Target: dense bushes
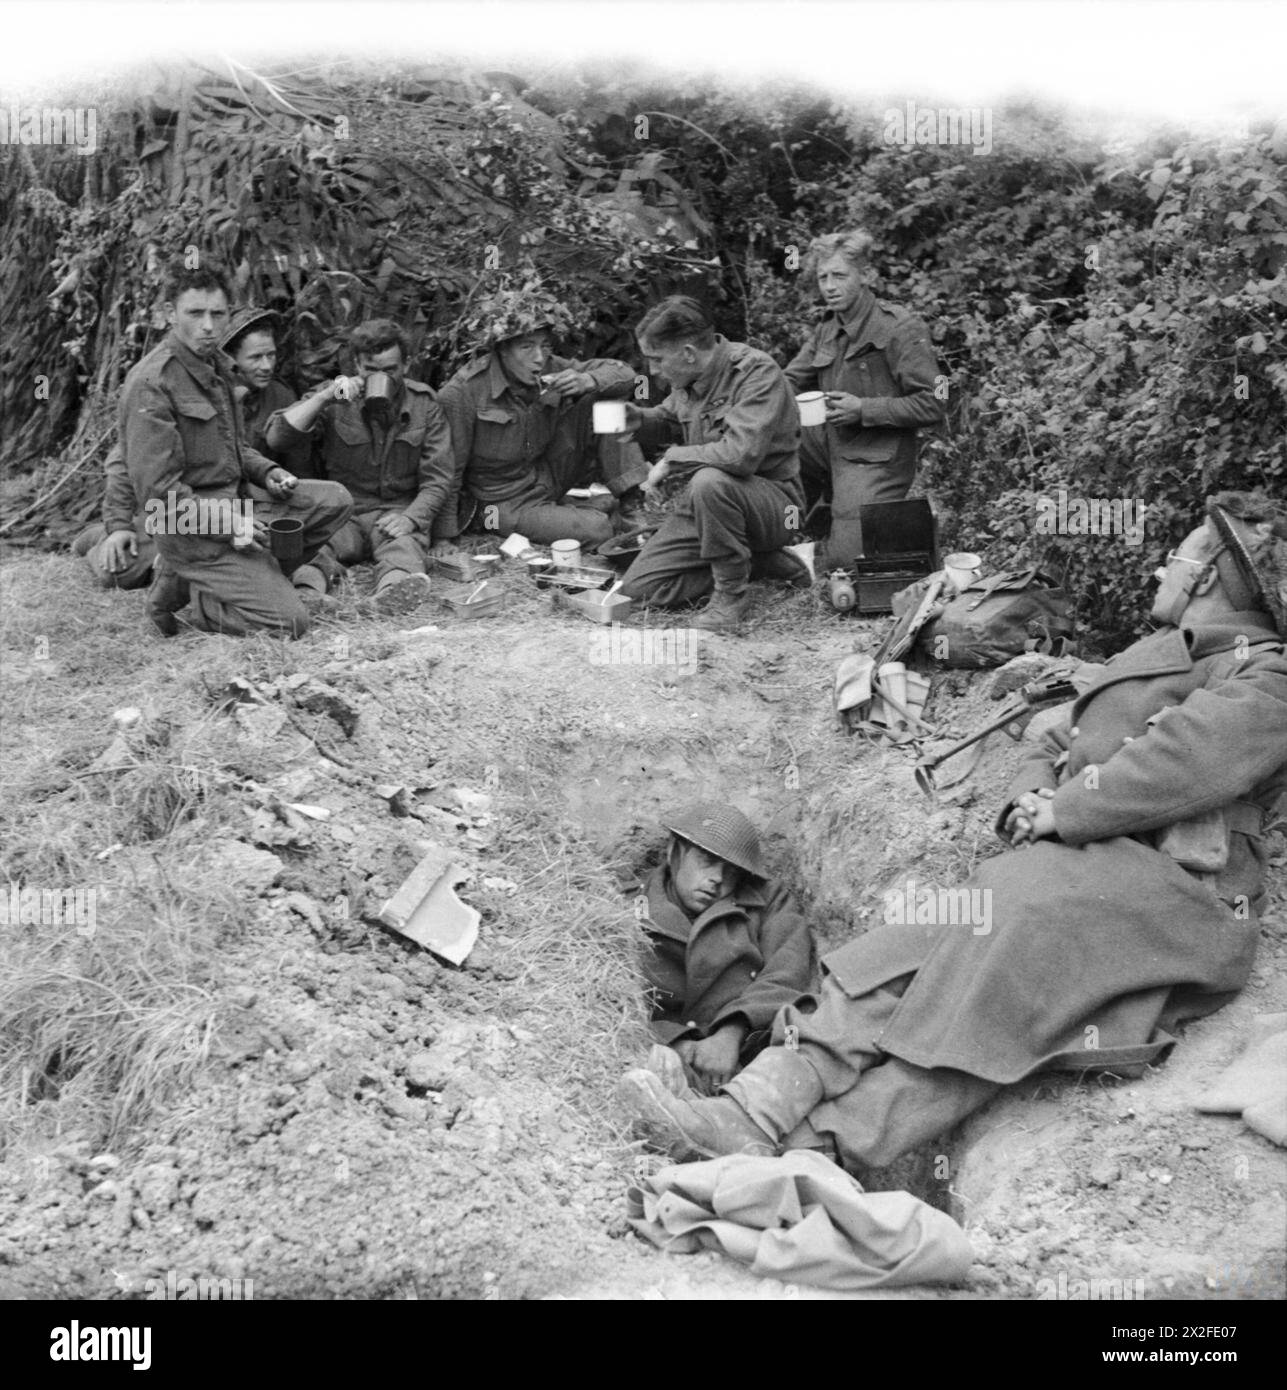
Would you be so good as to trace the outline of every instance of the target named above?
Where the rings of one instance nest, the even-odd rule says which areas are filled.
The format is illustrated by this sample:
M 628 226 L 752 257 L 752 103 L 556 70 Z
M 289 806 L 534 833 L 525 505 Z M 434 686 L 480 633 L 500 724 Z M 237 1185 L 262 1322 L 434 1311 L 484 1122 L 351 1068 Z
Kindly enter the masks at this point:
M 819 92 L 776 86 L 735 92 L 714 81 L 668 81 L 626 70 L 541 78 L 528 85 L 421 69 L 375 75 L 336 68 L 304 89 L 220 83 L 209 74 L 175 80 L 175 91 L 118 113 L 122 135 L 79 186 L 61 153 L 0 154 L 18 180 L 0 219 L 27 259 L 24 339 L 47 357 L 56 341 L 67 345 L 53 372 L 66 388 L 33 434 L 36 406 L 5 396 L 8 458 L 65 439 L 69 419 L 103 418 L 122 371 L 156 339 L 154 261 L 175 245 L 196 244 L 233 264 L 243 297 L 293 309 L 285 365 L 303 386 L 338 367 L 343 330 L 373 312 L 395 315 L 411 328 L 424 377 L 436 384 L 480 328 L 478 302 L 500 280 L 537 276 L 570 304 L 589 351 L 631 354 L 630 326 L 655 294 L 693 287 L 710 298 L 721 328 L 786 358 L 804 333 L 815 297 L 795 267 L 810 235 L 861 222 L 878 238 L 879 292 L 925 316 L 952 384 L 950 422 L 927 448 L 922 481 L 942 504 L 948 541 L 987 551 L 989 560 L 1039 559 L 1069 579 L 1085 622 L 1118 643 L 1138 628 L 1143 579 L 1214 488 L 1260 485 L 1281 495 L 1287 475 L 1287 347 L 1287 198 L 1282 127 L 1220 142 L 1175 132 L 1112 147 L 1034 106 L 995 110 L 990 154 L 959 145 L 889 146 L 882 110 L 843 108 Z M 1147 501 L 1146 540 L 1038 534 L 1035 501 L 1063 489 L 1075 497 Z M 6 391 L 36 369 L 14 348 L 4 360 Z
M 811 235 L 859 223 L 878 238 L 879 292 L 925 317 L 951 380 L 952 406 L 945 434 L 927 445 L 921 482 L 941 503 L 948 542 L 986 551 L 990 563 L 1040 561 L 1065 578 L 1078 597 L 1080 621 L 1113 646 L 1140 630 L 1148 571 L 1193 522 L 1205 494 L 1219 487 L 1261 486 L 1282 496 L 1287 482 L 1287 270 L 1287 151 L 1282 126 L 1217 141 L 1176 132 L 1111 147 L 1048 111 L 1020 106 L 994 111 L 992 153 L 977 156 L 970 146 L 893 147 L 884 143 L 885 112 L 875 107 L 844 112 L 808 92 L 731 96 L 718 91 L 662 92 L 616 80 L 607 113 L 602 92 L 578 94 L 604 130 L 627 125 L 630 112 L 668 101 L 669 120 L 651 126 L 711 220 L 723 274 L 710 290 L 721 302 L 726 328 L 787 360 L 803 334 L 815 297 L 790 266 Z M 1056 500 L 1062 487 L 1070 497 L 1147 502 L 1142 545 L 1121 536 L 1045 535 L 1036 528 L 1038 498 Z M 633 157 L 617 140 L 618 161 Z

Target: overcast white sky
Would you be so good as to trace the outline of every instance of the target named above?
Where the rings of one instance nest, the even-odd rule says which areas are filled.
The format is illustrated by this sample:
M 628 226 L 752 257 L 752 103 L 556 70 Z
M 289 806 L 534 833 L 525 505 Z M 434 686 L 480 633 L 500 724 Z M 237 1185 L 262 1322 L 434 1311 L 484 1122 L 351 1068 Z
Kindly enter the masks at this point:
M 455 54 L 521 70 L 527 60 L 632 55 L 670 69 L 803 77 L 846 95 L 905 93 L 983 105 L 1008 92 L 1022 91 L 1101 110 L 1200 119 L 1287 108 L 1287 4 L 1280 0 L 1001 0 L 904 0 L 900 3 L 821 0 L 650 0 L 642 5 L 631 0 L 473 0 L 463 3 L 254 3 L 180 0 L 176 3 L 22 3 L 0 4 L 0 100 L 30 100 L 47 87 L 143 57 L 218 49 L 243 59 L 336 49 L 434 58 Z

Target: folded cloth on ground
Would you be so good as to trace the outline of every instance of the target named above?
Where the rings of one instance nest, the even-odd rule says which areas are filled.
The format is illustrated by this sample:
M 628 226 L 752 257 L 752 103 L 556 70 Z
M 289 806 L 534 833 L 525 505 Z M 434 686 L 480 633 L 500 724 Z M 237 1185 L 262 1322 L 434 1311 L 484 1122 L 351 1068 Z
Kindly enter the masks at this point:
M 1255 1042 L 1218 1077 L 1213 1086 L 1196 1100 L 1195 1109 L 1211 1113 L 1239 1113 L 1249 1127 L 1282 1146 L 1287 1146 L 1287 1030 L 1287 1015 L 1280 1014 L 1256 1020 L 1263 1027 L 1279 1029 Z
M 845 1292 L 963 1279 L 974 1255 L 965 1233 L 953 1219 L 906 1192 L 868 1193 L 848 1174 L 815 1151 L 798 1149 L 777 1157 L 731 1155 L 706 1161 L 669 1166 L 630 1187 L 627 1218 L 636 1232 L 668 1252 L 683 1254 L 715 1249 L 749 1266 L 753 1274 Z

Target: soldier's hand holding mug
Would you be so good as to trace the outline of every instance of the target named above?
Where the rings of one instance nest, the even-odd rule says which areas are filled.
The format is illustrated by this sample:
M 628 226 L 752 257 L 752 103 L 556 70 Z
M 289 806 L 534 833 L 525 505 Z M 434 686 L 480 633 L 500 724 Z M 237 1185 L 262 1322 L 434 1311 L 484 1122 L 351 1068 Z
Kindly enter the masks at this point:
M 233 519 L 232 544 L 235 549 L 242 550 L 268 547 L 269 541 L 268 525 L 262 520 L 252 516 L 236 515 Z
M 837 391 L 825 392 L 826 418 L 828 424 L 837 425 L 856 425 L 862 422 L 862 399 L 849 393 Z
M 333 399 L 346 402 L 351 402 L 361 399 L 364 393 L 364 379 L 360 376 L 339 376 L 332 382 L 330 390 Z

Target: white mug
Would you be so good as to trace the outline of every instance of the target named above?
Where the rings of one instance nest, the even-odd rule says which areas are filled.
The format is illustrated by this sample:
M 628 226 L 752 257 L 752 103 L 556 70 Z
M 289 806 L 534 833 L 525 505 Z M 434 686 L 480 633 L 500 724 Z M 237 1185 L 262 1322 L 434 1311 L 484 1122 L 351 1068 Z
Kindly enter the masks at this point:
M 551 545 L 551 553 L 555 566 L 561 568 L 576 568 L 580 563 L 580 543 L 575 540 L 558 540 Z
M 981 575 L 981 558 L 976 554 L 968 552 L 958 552 L 946 556 L 943 562 L 945 571 L 949 580 L 958 591 L 965 589 Z
M 592 405 L 592 425 L 594 434 L 618 434 L 626 432 L 626 416 L 625 403 L 620 401 L 598 401 Z
M 796 400 L 799 411 L 801 425 L 806 427 L 826 424 L 826 407 L 825 394 L 819 390 L 797 394 Z

